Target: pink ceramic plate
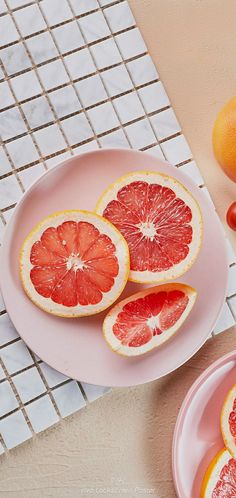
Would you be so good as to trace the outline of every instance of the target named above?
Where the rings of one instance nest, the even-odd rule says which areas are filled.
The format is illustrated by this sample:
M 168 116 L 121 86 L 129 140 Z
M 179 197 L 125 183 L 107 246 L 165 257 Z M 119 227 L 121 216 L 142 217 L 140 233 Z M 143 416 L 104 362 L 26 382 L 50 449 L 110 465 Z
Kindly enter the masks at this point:
M 172 462 L 173 468 L 173 475 L 177 493 L 179 498 L 199 498 L 202 480 L 205 473 L 210 462 L 213 458 L 224 446 L 220 430 L 220 414 L 223 403 L 228 391 L 235 384 L 236 374 L 236 351 L 233 351 L 213 363 L 195 382 L 189 391 L 182 405 L 176 424 L 173 442 Z
M 114 386 L 126 386 L 144 383 L 158 378 L 174 370 L 191 357 L 203 345 L 214 325 L 224 300 L 227 277 L 227 262 L 225 246 L 221 225 L 207 197 L 189 178 L 178 169 L 146 153 L 129 150 L 112 149 L 86 153 L 61 163 L 41 177 L 27 192 L 17 207 L 7 229 L 2 250 L 1 277 L 3 295 L 7 310 L 18 332 L 31 349 L 48 364 L 71 377 L 90 383 Z M 193 286 L 198 290 L 199 296 L 194 308 L 181 330 L 168 342 L 159 349 L 145 356 L 137 358 L 123 358 L 112 352 L 102 337 L 101 328 L 104 314 L 91 317 L 67 320 L 50 315 L 42 311 L 32 304 L 23 291 L 20 283 L 18 265 L 19 251 L 25 237 L 35 224 L 53 212 L 65 209 L 84 209 L 93 210 L 97 200 L 106 187 L 119 177 L 131 171 L 147 169 L 161 171 L 177 178 L 193 193 L 201 206 L 204 220 L 204 238 L 202 248 L 195 264 L 180 280 Z M 122 297 L 142 289 L 139 284 L 129 283 Z

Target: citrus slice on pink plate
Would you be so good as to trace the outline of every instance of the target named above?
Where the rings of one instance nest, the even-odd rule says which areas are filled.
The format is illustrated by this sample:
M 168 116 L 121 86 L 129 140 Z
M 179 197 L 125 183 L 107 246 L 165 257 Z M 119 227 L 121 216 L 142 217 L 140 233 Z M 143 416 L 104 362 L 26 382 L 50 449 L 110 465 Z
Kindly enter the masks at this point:
M 209 466 L 204 477 L 200 494 L 200 498 L 236 498 L 236 461 L 225 448 L 219 452 L 212 461 Z
M 114 224 L 120 231 L 128 243 L 130 254 L 130 280 L 138 282 L 148 283 L 174 279 L 186 272 L 193 264 L 198 254 L 202 240 L 202 218 L 199 205 L 190 192 L 178 181 L 174 178 L 157 172 L 137 171 L 121 177 L 108 188 L 101 197 L 96 207 L 96 211 Z
M 115 305 L 109 312 L 105 318 L 103 325 L 103 330 L 104 336 L 109 345 L 115 352 L 125 356 L 137 356 L 145 353 L 159 346 L 168 340 L 181 326 L 189 314 L 196 300 L 197 292 L 191 287 L 187 285 L 179 283 L 168 283 L 144 290 L 133 295 Z
M 236 385 L 234 385 L 228 393 L 223 406 L 221 413 L 221 430 L 223 439 L 226 447 L 233 457 L 236 458 Z
M 52 314 L 65 317 L 75 317 L 96 314 L 110 306 L 120 295 L 127 281 L 129 270 L 129 253 L 126 241 L 116 228 L 108 221 L 97 215 L 87 211 L 72 210 L 56 213 L 44 219 L 32 230 L 25 240 L 21 250 L 20 259 L 20 273 L 23 286 L 30 299 L 39 307 Z

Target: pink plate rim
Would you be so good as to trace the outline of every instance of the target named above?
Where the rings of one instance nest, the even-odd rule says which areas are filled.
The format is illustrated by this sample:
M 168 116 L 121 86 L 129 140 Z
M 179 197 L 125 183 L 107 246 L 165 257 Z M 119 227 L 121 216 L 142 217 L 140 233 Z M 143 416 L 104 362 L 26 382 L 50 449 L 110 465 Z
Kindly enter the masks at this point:
M 220 367 L 236 356 L 236 350 L 234 350 L 222 356 L 213 362 L 194 382 L 188 391 L 182 403 L 176 422 L 173 436 L 172 447 L 172 473 L 176 491 L 179 498 L 181 498 L 181 480 L 178 472 L 177 465 L 177 450 L 179 438 L 179 433 L 181 424 L 185 417 L 188 409 L 195 395 L 200 387 L 201 387 L 211 374 L 215 372 Z

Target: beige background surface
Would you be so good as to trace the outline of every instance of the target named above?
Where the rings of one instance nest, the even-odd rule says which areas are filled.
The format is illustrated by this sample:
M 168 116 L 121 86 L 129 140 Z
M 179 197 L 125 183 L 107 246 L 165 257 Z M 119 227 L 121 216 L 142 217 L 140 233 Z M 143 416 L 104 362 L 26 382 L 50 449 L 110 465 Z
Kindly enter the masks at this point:
M 0 484 L 0 498 L 68 498 L 106 496 L 118 498 L 122 496 L 135 497 L 154 496 L 158 498 L 175 498 L 171 475 L 171 442 L 175 422 L 182 400 L 193 381 L 215 359 L 235 348 L 236 341 L 235 330 L 232 329 L 207 343 L 197 355 L 183 367 L 163 379 L 144 386 L 128 389 L 114 389 L 112 393 L 101 399 L 59 425 L 9 453 L 1 459 Z M 137 20 L 177 114 L 221 217 L 224 221 L 226 207 L 236 198 L 236 186 L 226 178 L 216 165 L 211 150 L 211 134 L 212 124 L 217 111 L 225 101 L 235 94 L 236 84 L 235 57 L 235 34 L 236 2 L 232 0 L 137 0 L 129 0 Z M 236 236 L 231 231 L 230 236 L 236 250 Z

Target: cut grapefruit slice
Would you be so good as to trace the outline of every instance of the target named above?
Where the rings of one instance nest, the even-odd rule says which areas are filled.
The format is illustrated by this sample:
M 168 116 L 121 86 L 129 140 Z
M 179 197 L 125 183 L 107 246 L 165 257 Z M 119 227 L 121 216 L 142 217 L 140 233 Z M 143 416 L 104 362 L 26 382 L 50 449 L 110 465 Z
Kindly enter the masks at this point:
M 228 394 L 226 398 L 222 409 L 221 416 L 221 430 L 224 442 L 226 447 L 233 457 L 236 458 L 236 385 L 234 385 Z
M 196 258 L 200 248 L 202 239 L 202 219 L 200 209 L 196 201 L 187 189 L 174 178 L 155 172 L 141 171 L 129 174 L 119 179 L 108 188 L 97 203 L 96 212 L 108 219 L 118 228 L 125 238 L 128 244 L 130 252 L 130 274 L 129 279 L 136 282 L 151 283 L 177 278 L 189 269 Z
M 71 210 L 53 214 L 42 221 L 33 229 L 24 242 L 20 256 L 20 272 L 23 286 L 30 299 L 39 307 L 52 314 L 65 317 L 75 317 L 95 314 L 107 308 L 117 299 L 126 284 L 129 272 L 129 251 L 126 241 L 116 228 L 107 220 L 93 213 L 82 211 Z
M 201 491 L 200 498 L 236 498 L 236 461 L 232 457 L 228 451 L 224 447 L 215 457 L 210 464 L 203 480 Z
M 150 288 L 135 294 L 115 305 L 106 316 L 103 325 L 103 330 L 104 336 L 109 345 L 115 352 L 125 356 L 136 356 L 145 353 L 162 344 L 170 338 L 179 328 L 185 320 L 190 312 L 195 302 L 197 294 L 193 288 L 187 285 L 179 283 L 169 283 Z

